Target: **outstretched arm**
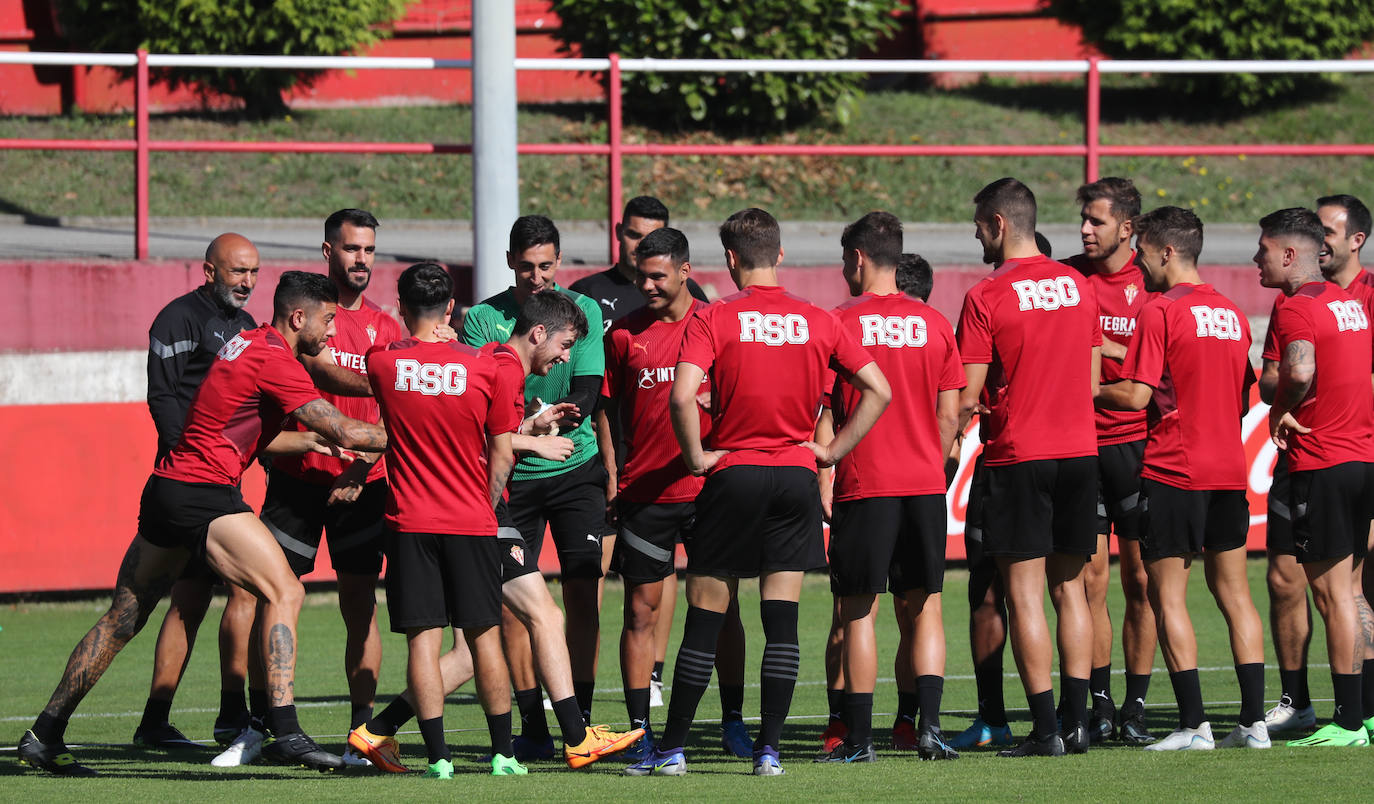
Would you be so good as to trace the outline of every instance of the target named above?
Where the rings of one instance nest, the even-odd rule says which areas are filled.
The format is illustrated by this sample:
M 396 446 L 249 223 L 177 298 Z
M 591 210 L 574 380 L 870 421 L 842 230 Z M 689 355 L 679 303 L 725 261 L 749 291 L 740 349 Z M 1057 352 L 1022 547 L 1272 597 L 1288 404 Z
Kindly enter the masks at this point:
M 323 391 L 343 396 L 373 396 L 367 376 L 359 374 L 335 364 L 327 349 L 314 356 L 301 354 L 299 358 L 317 388 Z
M 1132 380 L 1122 380 L 1117 382 L 1101 386 L 1100 391 L 1095 401 L 1097 407 L 1112 410 L 1138 411 L 1144 409 L 1152 397 L 1153 388 L 1147 384 Z

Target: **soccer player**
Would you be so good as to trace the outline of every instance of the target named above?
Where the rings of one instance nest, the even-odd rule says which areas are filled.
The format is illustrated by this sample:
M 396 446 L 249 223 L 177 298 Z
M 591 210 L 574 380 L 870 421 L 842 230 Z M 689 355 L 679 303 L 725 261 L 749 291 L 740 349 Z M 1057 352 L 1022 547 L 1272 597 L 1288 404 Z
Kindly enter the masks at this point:
M 1146 412 L 1098 408 L 1096 415 L 1098 458 L 1097 547 L 1084 578 L 1093 621 L 1093 653 L 1089 687 L 1092 705 L 1089 739 L 1094 743 L 1117 737 L 1117 711 L 1111 695 L 1111 662 L 1113 630 L 1106 599 L 1110 578 L 1110 534 L 1116 534 L 1120 557 L 1119 570 L 1126 609 L 1121 631 L 1126 670 L 1126 700 L 1120 712 L 1120 738 L 1133 745 L 1153 742 L 1144 725 L 1144 705 L 1156 648 L 1156 626 L 1146 590 L 1146 576 L 1137 541 L 1141 463 L 1145 446 Z M 1131 249 L 1132 219 L 1140 213 L 1140 193 L 1128 178 L 1107 177 L 1078 188 L 1083 252 L 1063 262 L 1078 269 L 1095 289 L 1103 338 L 1102 383 L 1115 383 L 1135 331 L 1138 314 L 1148 299 L 1135 251 Z
M 1147 750 L 1210 750 L 1216 745 L 1205 717 L 1199 680 L 1196 638 L 1186 603 L 1188 577 L 1195 555 L 1202 554 L 1209 588 L 1226 620 L 1241 693 L 1239 723 L 1221 743 L 1223 747 L 1269 748 L 1270 742 L 1263 720 L 1263 667 L 1262 628 L 1248 589 L 1245 548 L 1249 522 L 1245 490 L 1247 483 L 1241 421 L 1248 409 L 1248 390 L 1255 377 L 1248 358 L 1250 335 L 1245 315 L 1233 303 L 1201 280 L 1196 267 L 1203 241 L 1203 225 L 1193 213 L 1176 207 L 1162 207 L 1136 219 L 1137 251 L 1150 290 L 1159 292 L 1138 315 L 1136 331 L 1117 382 L 1101 387 L 1098 406 L 1129 410 L 1148 409 L 1149 433 L 1142 461 L 1140 548 L 1148 576 L 1148 590 L 1159 625 L 1159 637 L 1179 708 L 1179 728 L 1159 741 L 1145 746 Z
M 339 609 L 345 626 L 344 665 L 351 707 L 350 729 L 364 723 L 371 715 L 383 651 L 376 621 L 375 589 L 382 564 L 383 513 L 388 493 L 384 462 L 378 454 L 349 461 L 316 453 L 273 461 L 260 518 L 276 538 L 298 578 L 312 572 L 323 535 L 328 535 L 330 560 L 337 577 Z M 331 357 L 334 365 L 365 379 L 365 355 L 370 349 L 397 341 L 404 335 L 395 319 L 364 294 L 372 277 L 378 222 L 371 213 L 358 209 L 340 209 L 325 219 L 321 250 L 328 267 L 328 275 L 340 298 L 333 333 L 322 356 Z M 373 423 L 380 422 L 378 402 L 370 396 L 343 395 L 325 392 L 322 397 L 348 416 Z M 247 734 L 240 763 L 250 762 L 256 749 Z M 345 749 L 344 761 L 351 765 L 367 764 L 356 753 Z
M 580 768 L 633 744 L 644 732 L 614 733 L 604 726 L 588 726 L 583 719 L 573 689 L 562 613 L 552 598 L 535 562 L 528 561 L 520 532 L 509 524 L 509 513 L 503 500 L 496 507 L 497 534 L 502 567 L 502 600 L 531 632 L 540 675 L 554 700 L 552 706 L 563 732 L 565 761 L 573 768 Z M 531 452 L 551 460 L 562 460 L 573 452 L 572 440 L 556 435 L 557 421 L 572 405 L 553 406 L 546 412 L 519 420 L 525 414 L 524 387 L 526 375 L 544 376 L 557 363 L 566 362 L 576 341 L 587 334 L 584 314 L 569 297 L 558 293 L 533 295 L 521 309 L 511 337 L 505 344 L 486 344 L 479 352 L 494 358 L 509 387 L 508 406 L 515 411 L 519 429 L 510 433 L 514 453 Z M 376 767 L 389 772 L 404 772 L 394 734 L 415 715 L 415 690 L 407 689 L 380 713 L 350 733 L 349 744 L 368 757 Z M 473 677 L 473 662 L 461 629 L 455 629 L 455 648 L 438 658 L 445 697 Z
M 847 454 L 876 421 L 891 397 L 881 370 L 829 313 L 788 293 L 778 284 L 777 265 L 783 256 L 777 220 L 761 209 L 746 209 L 727 218 L 720 231 L 728 269 L 740 292 L 710 305 L 690 319 L 674 372 L 670 403 L 674 432 L 689 472 L 708 476 L 697 500 L 697 518 L 688 550 L 687 591 L 688 608 L 665 729 L 651 754 L 625 771 L 631 775 L 681 775 L 687 771 L 683 747 L 699 701 L 710 681 L 717 637 L 740 578 L 759 577 L 765 645 L 761 673 L 761 728 L 754 745 L 754 775 L 781 775 L 777 751 L 801 660 L 797 636 L 798 601 L 804 571 L 823 564 L 817 466 L 830 466 Z M 853 383 L 861 395 L 848 421 L 825 447 L 810 441 L 828 364 Z M 708 371 L 712 390 L 710 450 L 702 445 L 697 396 Z
M 989 412 L 981 420 L 987 435 L 984 451 L 989 490 L 984 512 L 984 548 L 996 561 L 1005 585 L 1012 645 L 1033 719 L 1032 732 L 1021 745 L 1001 752 L 1000 756 L 1060 755 L 1087 751 L 1087 690 L 1091 656 L 1091 622 L 1083 582 L 1085 563 L 1095 550 L 1096 441 L 1091 400 L 1097 388 L 1101 338 L 1093 287 L 1071 268 L 1043 257 L 1034 244 L 1036 205 L 1033 193 L 1017 179 L 1003 178 L 986 186 L 974 197 L 976 237 L 983 245 L 983 259 L 996 269 L 966 293 L 957 338 L 968 381 L 960 396 L 961 427 L 979 407 L 979 395 L 987 388 Z M 1043 608 L 1046 579 L 1057 615 L 1063 691 L 1063 737 L 1057 724 L 1051 678 L 1051 643 Z
M 205 284 L 174 300 L 160 311 L 149 330 L 148 383 L 147 403 L 158 436 L 155 466 L 180 440 L 189 406 L 220 348 L 234 335 L 257 325 L 244 309 L 258 280 L 259 254 L 251 242 L 239 235 L 227 232 L 210 241 L 203 265 Z M 212 596 L 213 586 L 221 582 L 201 557 L 192 557 L 171 590 L 169 606 L 157 637 L 151 688 L 140 723 L 134 733 L 133 744 L 158 748 L 202 750 L 202 745 L 190 740 L 169 722 L 170 707 Z M 249 637 L 255 604 L 252 594 L 232 585 L 220 625 L 221 704 L 214 726 L 215 739 L 228 743 L 248 724 L 248 710 L 244 695 Z
M 959 755 L 944 742 L 940 729 L 939 709 L 943 688 L 945 643 L 941 610 L 946 526 L 944 461 L 954 441 L 958 420 L 958 391 L 966 383 L 951 327 L 937 311 L 897 290 L 896 271 L 902 244 L 902 223 L 888 212 L 871 212 L 845 228 L 842 238 L 844 277 L 855 300 L 834 310 L 843 327 L 867 350 L 888 380 L 900 416 L 880 418 L 869 435 L 835 466 L 830 549 L 831 583 L 842 621 L 846 738 L 817 761 L 857 762 L 874 761 L 871 724 L 877 657 L 874 629 L 878 595 L 888 588 L 903 601 L 913 634 L 907 665 L 916 672 L 920 717 L 916 750 L 923 759 L 955 759 Z M 850 384 L 837 380 L 818 426 L 818 441 L 827 442 L 835 424 L 845 422 L 859 395 Z
M 928 261 L 919 254 L 911 253 L 902 253 L 897 263 L 895 279 L 897 290 L 924 302 L 928 301 L 933 288 L 933 271 Z
M 1334 720 L 1308 737 L 1288 742 L 1290 746 L 1368 745 L 1368 733 L 1362 722 L 1362 631 L 1354 595 L 1354 558 L 1367 550 L 1374 486 L 1374 397 L 1370 382 L 1372 353 L 1368 315 L 1359 300 L 1330 282 L 1323 281 L 1317 255 L 1324 247 L 1325 233 L 1320 218 L 1310 210 L 1296 208 L 1277 211 L 1260 220 L 1261 236 L 1255 257 L 1263 286 L 1281 289 L 1287 298 L 1276 312 L 1273 324 L 1280 358 L 1269 423 L 1274 444 L 1288 452 L 1290 478 L 1288 500 L 1293 516 L 1293 543 L 1325 626 L 1335 702 Z
M 342 759 L 323 750 L 299 728 L 294 704 L 295 626 L 304 591 L 264 525 L 244 502 L 238 487 L 244 469 L 279 433 L 281 423 L 289 415 L 345 449 L 379 451 L 387 445 L 383 428 L 346 417 L 322 398 L 297 360 L 297 354 L 319 354 L 332 331 L 337 294 L 325 276 L 289 270 L 283 274 L 275 292 L 273 323 L 235 335 L 222 346 L 190 408 L 181 440 L 157 465 L 144 488 L 140 504 L 139 528 L 121 564 L 111 606 L 77 646 L 50 701 L 18 745 L 20 760 L 58 775 L 89 776 L 96 773 L 73 758 L 63 742 L 69 718 L 121 649 L 137 634 L 192 554 L 202 555 L 224 580 L 251 589 L 259 600 L 258 620 L 270 702 L 269 717 L 273 738 L 262 751 L 272 761 L 326 770 L 342 767 Z
M 590 721 L 599 637 L 599 591 L 602 574 L 602 537 L 605 527 L 607 477 L 597 456 L 597 444 L 591 422 L 605 369 L 600 308 L 589 298 L 560 288 L 554 281 L 561 262 L 559 233 L 552 221 L 540 215 L 520 217 L 512 226 L 507 261 L 515 276 L 514 286 L 472 307 L 464 319 L 461 340 L 475 347 L 508 340 L 522 305 L 539 292 L 559 292 L 569 296 L 584 311 L 591 335 L 578 340 L 568 362 L 555 365 L 546 377 L 532 377 L 525 386 L 526 404 L 536 409 L 543 403 L 571 403 L 577 412 L 566 417 L 564 432 L 574 443 L 573 455 L 560 461 L 527 454 L 518 461 L 509 482 L 510 513 L 524 540 L 526 560 L 537 566 L 547 524 L 552 533 L 560 561 L 568 647 L 576 695 L 585 720 Z M 503 618 L 503 641 L 512 673 L 522 729 L 514 745 L 520 759 L 552 758 L 553 750 L 531 652 L 529 634 L 513 614 Z
M 1289 478 L 1287 453 L 1280 451 L 1276 459 L 1269 497 L 1267 541 L 1271 631 L 1281 679 L 1281 695 L 1277 704 L 1266 713 L 1266 723 L 1271 734 L 1313 728 L 1316 720 L 1307 683 L 1307 655 L 1311 634 L 1311 611 L 1308 603 L 1306 578 L 1298 562 L 1292 535 L 1292 518 L 1288 506 Z M 1372 220 L 1368 209 L 1360 200 L 1347 194 L 1317 198 L 1317 209 L 1326 237 L 1317 259 L 1323 276 L 1363 303 L 1367 316 L 1374 308 L 1374 277 L 1360 264 L 1359 253 L 1369 233 Z M 1272 402 L 1280 356 L 1273 324 L 1278 308 L 1287 297 L 1281 291 L 1276 297 L 1264 346 L 1260 396 L 1267 404 Z M 1363 672 L 1365 718 L 1374 717 L 1374 663 Z M 1357 555 L 1355 563 L 1357 611 L 1366 611 L 1368 589 L 1361 588 L 1361 561 Z M 1374 634 L 1365 634 L 1363 647 L 1356 648 L 1368 663 L 1374 656 L 1370 651 Z M 1361 630 L 1374 627 L 1374 614 L 1361 619 Z

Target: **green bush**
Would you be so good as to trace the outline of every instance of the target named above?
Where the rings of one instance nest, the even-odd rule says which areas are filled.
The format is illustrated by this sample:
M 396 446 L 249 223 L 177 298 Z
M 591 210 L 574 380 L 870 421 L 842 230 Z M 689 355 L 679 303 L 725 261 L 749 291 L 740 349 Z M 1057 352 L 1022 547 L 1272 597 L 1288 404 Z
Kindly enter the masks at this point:
M 1082 26 L 1084 40 L 1114 59 L 1343 59 L 1374 36 L 1374 0 L 1044 0 L 1050 12 L 1060 20 Z M 1234 74 L 1221 76 L 1160 76 L 1163 84 L 1185 91 L 1212 95 L 1248 108 L 1312 84 L 1312 77 L 1299 74 Z
M 402 16 L 408 0 L 123 0 L 59 0 L 59 11 L 64 31 L 75 48 L 106 52 L 131 52 L 140 48 L 156 53 L 224 55 L 243 54 L 321 56 L 348 54 L 374 43 L 384 32 L 374 27 Z M 193 85 L 242 99 L 250 116 L 268 116 L 285 111 L 281 92 L 301 82 L 307 83 L 319 73 L 310 71 L 183 68 L 153 73 L 153 79 L 175 86 Z
M 905 0 L 753 0 L 749 2 L 722 2 L 707 0 L 552 0 L 551 5 L 563 23 L 558 35 L 567 50 L 592 58 L 617 53 L 626 58 L 692 59 L 729 58 L 782 59 L 848 59 L 869 50 L 897 29 L 893 12 L 905 5 Z M 624 73 L 626 109 L 642 120 L 673 126 L 694 123 L 729 128 L 796 123 L 819 116 L 830 117 L 843 124 L 849 120 L 864 77 L 856 74 L 792 73 L 633 73 Z

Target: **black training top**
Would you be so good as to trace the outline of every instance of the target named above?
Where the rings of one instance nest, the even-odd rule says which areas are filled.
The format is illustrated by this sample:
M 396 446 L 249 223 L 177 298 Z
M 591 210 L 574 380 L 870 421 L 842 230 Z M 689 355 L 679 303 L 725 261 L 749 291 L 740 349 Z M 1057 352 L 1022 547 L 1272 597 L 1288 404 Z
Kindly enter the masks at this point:
M 581 278 L 570 285 L 569 289 L 593 299 L 602 308 L 604 328 L 607 332 L 614 320 L 646 305 L 646 299 L 633 282 L 625 278 L 614 265 L 604 271 Z M 690 295 L 704 302 L 709 302 L 704 292 L 694 280 L 688 278 L 687 283 Z

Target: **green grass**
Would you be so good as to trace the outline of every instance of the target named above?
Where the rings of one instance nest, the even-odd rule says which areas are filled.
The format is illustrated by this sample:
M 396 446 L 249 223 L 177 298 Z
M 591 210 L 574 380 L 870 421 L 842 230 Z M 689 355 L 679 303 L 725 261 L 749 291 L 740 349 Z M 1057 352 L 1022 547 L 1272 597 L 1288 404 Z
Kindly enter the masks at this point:
M 1072 198 L 1084 172 L 1081 158 L 627 157 L 623 184 L 626 194 L 658 194 L 682 219 L 720 219 L 747 203 L 767 207 L 786 220 L 846 220 L 879 206 L 916 221 L 966 221 L 970 197 L 988 181 L 1007 174 L 1021 177 L 1041 196 L 1043 221 L 1076 221 Z M 180 216 L 314 217 L 319 210 L 360 205 L 387 219 L 471 219 L 471 159 L 467 156 L 353 156 L 155 153 L 151 162 L 151 213 Z M 762 132 L 747 141 L 802 143 L 1082 143 L 1082 83 L 1025 85 L 988 81 L 956 90 L 896 88 L 872 92 L 861 101 L 854 124 L 844 130 L 817 124 L 786 132 Z M 1307 94 L 1304 103 L 1274 103 L 1248 113 L 1217 108 L 1205 100 L 1160 93 L 1137 79 L 1104 77 L 1102 141 L 1110 144 L 1367 142 L 1374 127 L 1374 76 L 1347 76 L 1324 91 Z M 1104 158 L 1101 174 L 1133 176 L 1148 202 L 1193 206 L 1207 222 L 1250 222 L 1276 208 L 1304 204 L 1328 192 L 1356 192 L 1374 182 L 1374 160 L 1351 157 L 1293 158 L 1268 157 L 1162 158 Z M 225 115 L 154 115 L 151 134 L 158 139 L 333 140 L 455 143 L 470 140 L 469 107 L 405 107 L 390 109 L 300 110 L 285 119 L 257 123 Z M 41 215 L 132 215 L 132 155 L 119 153 L 0 151 L 0 168 L 9 179 L 0 197 L 0 211 Z M 605 215 L 606 161 L 598 157 L 525 156 L 519 166 L 522 209 L 562 219 L 602 219 Z M 518 123 L 521 142 L 606 142 L 605 104 L 522 107 Z M 0 117 L 0 137 L 131 138 L 131 116 L 76 116 L 47 118 Z M 631 121 L 626 141 L 714 143 L 729 141 L 708 133 L 664 133 Z
M 471 760 L 487 749 L 483 717 L 468 688 L 450 697 L 445 716 L 461 777 L 447 790 L 479 800 L 644 800 L 654 797 L 729 800 L 750 796 L 820 800 L 975 800 L 1001 799 L 1111 801 L 1360 798 L 1367 793 L 1367 773 L 1350 771 L 1354 761 L 1367 768 L 1368 755 L 1354 751 L 1276 748 L 1159 755 L 1121 746 L 1094 749 L 1087 755 L 1054 760 L 1002 760 L 984 752 L 968 752 L 956 763 L 925 763 L 884 750 L 896 697 L 889 674 L 896 636 L 886 606 L 880 621 L 880 681 L 874 722 L 881 762 L 870 766 L 812 765 L 826 711 L 821 653 L 828 625 L 829 594 L 824 578 L 809 578 L 801 609 L 802 672 L 781 751 L 787 776 L 762 781 L 747 775 L 748 762 L 723 758 L 717 747 L 718 698 L 708 690 L 689 744 L 689 775 L 679 779 L 631 779 L 618 776 L 621 764 L 610 760 L 575 773 L 553 762 L 534 763 L 528 779 L 490 778 Z M 71 801 L 73 796 L 99 796 L 103 801 L 406 800 L 434 797 L 434 783 L 415 774 L 403 777 L 342 773 L 329 776 L 265 766 L 218 771 L 201 762 L 145 754 L 128 746 L 146 695 L 153 639 L 151 627 L 119 657 L 73 719 L 67 734 L 79 757 L 103 773 L 102 780 L 62 780 L 21 768 L 8 747 L 0 752 L 0 788 L 8 801 Z M 71 647 L 103 610 L 103 601 L 11 604 L 0 608 L 0 676 L 4 681 L 0 720 L 6 745 L 16 740 L 45 702 Z M 303 726 L 327 746 L 341 746 L 349 709 L 341 672 L 342 630 L 331 593 L 312 594 L 302 616 L 297 688 Z M 1238 694 L 1224 625 L 1206 590 L 1199 566 L 1190 590 L 1207 711 L 1219 738 L 1235 723 Z M 949 652 L 943 721 L 946 732 L 955 733 L 969 723 L 976 705 L 966 638 L 965 571 L 950 570 L 945 605 Z M 176 703 L 172 718 L 190 737 L 208 739 L 218 699 L 218 680 L 212 630 L 207 626 Z M 613 582 L 606 587 L 600 672 L 594 713 L 597 719 L 624 723 L 616 648 L 623 587 Z M 1147 721 L 1159 735 L 1172 729 L 1177 715 L 1162 660 L 1157 661 Z M 1312 688 L 1322 722 L 1330 715 L 1330 685 L 1320 622 L 1312 646 Z M 386 633 L 381 699 L 387 700 L 404 681 L 404 640 Z M 762 637 L 757 618 L 757 587 L 741 592 L 750 649 L 747 679 L 755 680 Z M 1016 734 L 1028 728 L 1023 698 L 1008 652 L 1005 688 Z M 423 769 L 423 747 L 416 732 L 401 734 L 405 759 L 412 768 Z M 1264 561 L 1249 564 L 1252 587 L 1264 617 Z M 758 711 L 757 685 L 746 688 L 746 713 Z M 1277 698 L 1277 674 L 1271 663 L 1267 676 L 1269 701 Z M 1110 604 L 1118 623 L 1123 604 L 1116 586 Z M 1123 694 L 1118 646 L 1114 686 L 1118 699 Z M 661 728 L 666 709 L 654 709 L 653 722 Z

